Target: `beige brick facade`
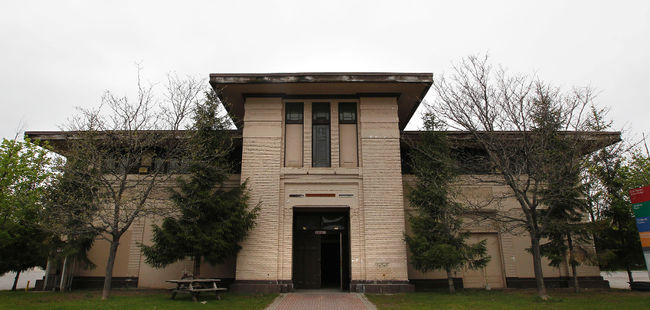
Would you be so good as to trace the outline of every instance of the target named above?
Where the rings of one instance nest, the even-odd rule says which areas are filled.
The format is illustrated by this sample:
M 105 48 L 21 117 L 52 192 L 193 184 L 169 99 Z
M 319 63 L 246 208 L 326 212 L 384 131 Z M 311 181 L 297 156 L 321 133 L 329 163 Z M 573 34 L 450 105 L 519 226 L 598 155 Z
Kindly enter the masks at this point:
M 470 219 L 465 219 L 464 224 L 467 230 L 472 232 L 469 242 L 477 242 L 481 240 L 487 240 L 488 252 L 492 259 L 486 268 L 481 270 L 455 270 L 455 277 L 462 278 L 464 287 L 473 288 L 482 288 L 488 284 L 490 288 L 507 288 L 507 279 L 529 279 L 534 278 L 534 272 L 532 266 L 532 256 L 526 249 L 530 248 L 530 240 L 528 234 L 520 229 L 514 231 L 508 227 L 500 227 L 496 224 L 483 221 L 477 222 Z M 460 181 L 456 184 L 459 194 L 458 201 L 486 201 L 510 190 L 495 180 L 496 176 L 461 176 Z M 563 262 L 559 268 L 549 266 L 547 258 L 542 259 L 543 274 L 547 278 L 566 278 L 571 276 L 567 263 Z M 409 264 L 409 279 L 413 280 L 434 279 L 446 279 L 446 274 L 441 271 L 437 271 L 422 273 Z M 597 266 L 587 265 L 580 265 L 577 269 L 578 277 L 600 277 L 600 271 Z M 514 198 L 502 202 L 498 210 L 504 212 L 521 209 L 518 203 Z M 404 192 L 408 193 L 409 185 L 415 184 L 415 177 L 411 175 L 404 175 Z M 405 214 L 410 214 L 415 211 L 409 204 L 405 194 Z
M 242 244 L 242 250 L 238 253 L 236 279 L 241 280 L 265 280 L 270 281 L 279 280 L 278 262 L 279 258 L 277 254 L 279 249 L 278 233 L 280 225 L 280 177 L 282 141 L 282 102 L 280 98 L 250 98 L 245 105 L 247 112 L 244 118 L 246 125 L 243 131 L 242 171 L 241 178 L 242 182 L 247 180 L 250 191 L 250 204 L 259 206 L 260 211 L 256 226 L 250 233 L 249 237 Z
M 293 212 L 298 209 L 321 208 L 345 208 L 349 209 L 350 233 L 350 281 L 408 281 L 404 239 L 404 219 L 399 147 L 399 134 L 396 97 L 381 98 L 361 97 L 359 101 L 359 167 L 339 167 L 339 143 L 337 103 L 342 100 L 317 100 L 330 102 L 331 112 L 331 168 L 311 168 L 311 101 L 305 99 L 304 146 L 304 162 L 302 168 L 290 167 L 281 167 L 284 141 L 274 133 L 282 132 L 282 100 L 275 98 L 248 98 L 245 102 L 245 124 L 243 134 L 242 180 L 248 179 L 252 204 L 260 203 L 261 211 L 257 226 L 245 242 L 237 260 L 236 281 L 263 281 L 292 282 L 292 264 Z M 290 194 L 306 195 L 310 193 L 331 194 L 335 197 L 307 197 L 291 198 Z M 339 194 L 350 194 L 344 198 Z
M 404 240 L 404 221 L 399 134 L 396 98 L 370 98 L 362 97 L 360 101 L 360 116 L 361 162 L 363 167 L 364 227 L 364 233 L 366 257 L 367 263 L 365 281 L 407 280 L 406 250 Z
M 293 288 L 296 228 L 294 216 L 295 212 L 344 210 L 348 217 L 346 240 L 347 261 L 349 289 L 355 291 L 381 292 L 410 290 L 415 285 L 431 283 L 447 278 L 443 272 L 437 271 L 423 273 L 416 270 L 408 262 L 404 233 L 408 231 L 406 216 L 412 212 L 405 194 L 414 180 L 413 175 L 403 175 L 400 142 L 403 129 L 431 84 L 431 74 L 323 74 L 211 75 L 212 86 L 222 91 L 221 99 L 230 102 L 229 113 L 237 118 L 242 138 L 241 175 L 232 175 L 229 186 L 246 181 L 250 192 L 250 207 L 258 206 L 260 211 L 255 228 L 249 234 L 236 258 L 220 266 L 202 265 L 202 276 L 235 280 L 234 288 L 262 291 L 284 291 Z M 467 229 L 472 232 L 472 241 L 486 240 L 492 260 L 487 268 L 480 270 L 456 270 L 456 277 L 461 278 L 465 287 L 482 287 L 501 288 L 514 285 L 516 279 L 533 278 L 532 257 L 526 250 L 531 245 L 526 233 L 503 230 L 491 223 L 474 224 L 468 221 Z M 178 262 L 163 269 L 156 269 L 146 264 L 139 250 L 139 243 L 150 244 L 152 235 L 151 223 L 160 223 L 161 219 L 147 218 L 134 223 L 122 239 L 117 255 L 114 277 L 136 279 L 139 287 L 150 288 L 169 287 L 164 280 L 178 278 L 191 268 L 191 261 Z M 330 167 L 312 167 L 312 108 L 314 102 L 328 102 L 330 106 Z M 467 176 L 456 185 L 470 199 L 488 199 L 509 190 L 495 182 L 482 182 Z M 88 255 L 99 267 L 91 271 L 77 266 L 76 277 L 102 277 L 108 244 L 98 240 Z M 355 125 L 346 125 L 345 137 L 341 137 L 338 114 L 339 102 L 354 102 L 358 108 Z M 304 120 L 298 125 L 293 125 L 291 135 L 286 135 L 285 106 L 287 102 L 303 103 Z M 544 263 L 545 277 L 561 278 L 570 276 L 566 264 L 558 268 L 553 268 Z M 598 267 L 581 266 L 578 274 L 583 277 L 599 277 Z M 506 201 L 504 208 L 515 211 L 518 207 L 516 201 Z M 341 155 L 343 149 L 356 149 L 358 153 Z M 291 164 L 286 164 L 286 152 L 292 152 Z M 347 159 L 346 164 L 341 166 L 342 157 Z

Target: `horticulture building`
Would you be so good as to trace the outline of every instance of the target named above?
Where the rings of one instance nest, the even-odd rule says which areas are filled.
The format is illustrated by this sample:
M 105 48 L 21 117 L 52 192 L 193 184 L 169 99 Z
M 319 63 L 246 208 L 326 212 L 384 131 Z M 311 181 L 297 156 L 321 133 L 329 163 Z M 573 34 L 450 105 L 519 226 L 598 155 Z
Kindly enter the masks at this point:
M 432 83 L 432 73 L 282 73 L 278 74 L 210 74 L 210 83 L 228 105 L 228 112 L 236 122 L 239 145 L 235 150 L 241 159 L 241 172 L 231 176 L 231 186 L 247 180 L 251 191 L 250 204 L 259 204 L 260 210 L 256 226 L 242 245 L 242 250 L 228 263 L 216 267 L 203 263 L 201 276 L 222 278 L 233 289 L 247 291 L 283 292 L 298 289 L 336 288 L 356 292 L 398 292 L 446 285 L 446 273 L 441 271 L 421 273 L 411 265 L 403 234 L 408 231 L 407 214 L 413 211 L 405 194 L 414 179 L 404 161 L 409 148 L 407 140 L 417 141 L 418 132 L 404 130 Z M 486 240 L 491 260 L 486 268 L 478 270 L 456 270 L 455 275 L 457 284 L 467 288 L 535 287 L 534 275 L 528 234 L 503 230 L 495 223 L 483 222 L 479 225 L 467 222 L 472 241 Z M 170 287 L 164 280 L 175 279 L 192 270 L 191 261 L 179 262 L 160 270 L 146 264 L 138 244 L 151 242 L 153 223 L 159 223 L 160 219 L 147 218 L 134 223 L 121 240 L 114 269 L 114 285 L 147 288 Z M 488 168 L 473 167 L 459 181 L 460 192 L 473 199 L 491 198 L 509 189 L 490 180 L 499 177 Z M 91 270 L 75 265 L 73 286 L 101 286 L 108 249 L 107 241 L 97 240 L 88 255 L 99 267 Z M 568 286 L 571 275 L 566 263 L 557 268 L 551 267 L 544 261 L 544 273 L 550 286 Z M 580 266 L 577 271 L 583 286 L 607 286 L 596 266 Z M 449 132 L 449 138 L 461 152 L 477 152 L 469 133 Z M 596 149 L 618 140 L 618 133 L 593 133 Z M 62 132 L 29 132 L 30 138 L 53 141 L 63 139 Z M 506 208 L 520 208 L 515 199 L 505 201 Z M 484 175 L 481 182 L 469 174 Z

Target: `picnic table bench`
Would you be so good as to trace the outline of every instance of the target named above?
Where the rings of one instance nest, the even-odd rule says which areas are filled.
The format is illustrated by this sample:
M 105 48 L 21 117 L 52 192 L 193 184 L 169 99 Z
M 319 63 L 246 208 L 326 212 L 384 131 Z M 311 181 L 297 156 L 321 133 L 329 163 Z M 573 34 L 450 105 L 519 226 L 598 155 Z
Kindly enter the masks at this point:
M 192 298 L 195 302 L 198 301 L 198 297 L 201 292 L 215 292 L 217 300 L 220 300 L 221 298 L 219 294 L 228 289 L 218 287 L 217 282 L 220 282 L 220 279 L 183 279 L 179 280 L 167 280 L 167 282 L 174 283 L 178 287 L 171 289 L 172 293 L 171 299 L 174 299 L 177 293 L 187 293 L 191 294 Z

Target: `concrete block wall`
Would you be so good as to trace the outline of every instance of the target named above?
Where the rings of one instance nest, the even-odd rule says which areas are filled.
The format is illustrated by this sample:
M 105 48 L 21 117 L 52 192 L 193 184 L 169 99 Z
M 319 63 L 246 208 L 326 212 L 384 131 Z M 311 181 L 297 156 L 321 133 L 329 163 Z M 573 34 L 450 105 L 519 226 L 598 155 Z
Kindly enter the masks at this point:
M 129 286 L 137 284 L 137 288 L 169 288 L 173 286 L 165 280 L 178 279 L 185 274 L 192 274 L 193 264 L 190 258 L 169 265 L 163 268 L 155 268 L 147 264 L 140 248 L 141 244 L 151 245 L 153 234 L 152 224 L 161 225 L 163 218 L 158 216 L 148 216 L 137 219 L 130 227 L 121 238 L 114 267 L 113 278 L 119 281 L 130 278 L 133 282 Z M 89 288 L 101 286 L 105 272 L 109 244 L 106 240 L 98 238 L 88 252 L 88 257 L 97 266 L 92 269 L 77 263 L 74 272 L 75 277 L 73 281 L 73 286 Z M 223 264 L 215 265 L 203 262 L 201 266 L 201 276 L 221 278 L 227 281 L 235 277 L 235 256 Z M 167 208 L 171 202 L 168 200 L 169 188 L 175 184 L 172 180 L 168 182 L 159 184 L 152 193 L 149 203 L 155 204 L 158 208 Z M 240 184 L 240 175 L 232 175 L 224 183 L 224 188 L 233 188 Z
M 304 133 L 304 163 L 302 168 L 282 167 L 283 141 L 281 135 L 283 126 L 282 100 L 274 98 L 248 98 L 245 104 L 243 142 L 242 181 L 248 178 L 251 191 L 251 203 L 261 201 L 259 224 L 244 243 L 237 261 L 236 280 L 288 282 L 292 277 L 292 239 L 293 209 L 304 207 L 321 207 L 350 208 L 351 277 L 353 282 L 365 283 L 374 282 L 404 282 L 408 280 L 405 245 L 403 240 L 404 222 L 397 102 L 395 97 L 369 97 L 359 99 L 359 168 L 339 168 L 337 100 L 329 100 L 332 112 L 331 123 L 332 166 L 328 168 L 311 168 L 311 101 L 305 100 Z M 308 192 L 329 193 L 352 193 L 354 198 L 291 198 L 288 194 Z
M 259 206 L 259 214 L 255 228 L 251 231 L 247 239 L 241 244 L 242 248 L 237 258 L 236 275 L 236 280 L 258 280 L 272 281 L 279 280 L 278 263 L 278 236 L 280 212 L 279 206 L 280 194 L 280 170 L 282 162 L 282 103 L 281 98 L 248 98 L 245 103 L 241 178 L 242 182 L 248 180 L 248 186 L 250 190 L 250 204 Z
M 395 97 L 360 97 L 359 129 L 361 153 L 360 163 L 363 168 L 363 207 L 366 266 L 365 281 L 408 281 L 405 241 L 403 240 L 404 228 L 404 214 L 400 152 L 400 134 L 398 126 L 397 102 Z
M 535 277 L 532 262 L 532 256 L 526 249 L 530 247 L 530 239 L 528 233 L 522 229 L 510 229 L 506 227 L 499 227 L 496 223 L 474 222 L 468 219 L 464 221 L 467 229 L 472 232 L 471 240 L 479 241 L 484 239 L 488 240 L 488 254 L 493 257 L 485 271 L 459 270 L 455 274 L 462 279 L 465 287 L 483 287 L 486 277 L 491 288 L 507 287 L 509 279 L 530 279 Z M 499 182 L 498 176 L 461 176 L 456 186 L 459 194 L 458 201 L 475 202 L 486 201 L 510 192 L 509 188 Z M 542 263 L 544 277 L 556 279 L 566 278 L 571 275 L 567 264 L 563 263 L 559 268 L 549 266 L 547 258 L 543 258 Z M 446 274 L 441 271 L 431 271 L 424 273 L 417 270 L 409 264 L 409 279 L 424 280 L 446 279 Z M 579 277 L 588 278 L 596 278 L 601 276 L 598 266 L 586 265 L 578 266 L 577 271 Z M 514 198 L 503 200 L 498 208 L 499 212 L 507 212 L 511 214 L 518 214 L 520 207 L 518 203 Z M 405 193 L 408 189 L 410 184 L 414 184 L 416 180 L 413 175 L 403 175 Z M 404 200 L 406 214 L 416 212 L 409 204 L 406 194 Z M 501 280 L 497 278 L 500 273 Z M 408 223 L 406 222 L 408 232 Z

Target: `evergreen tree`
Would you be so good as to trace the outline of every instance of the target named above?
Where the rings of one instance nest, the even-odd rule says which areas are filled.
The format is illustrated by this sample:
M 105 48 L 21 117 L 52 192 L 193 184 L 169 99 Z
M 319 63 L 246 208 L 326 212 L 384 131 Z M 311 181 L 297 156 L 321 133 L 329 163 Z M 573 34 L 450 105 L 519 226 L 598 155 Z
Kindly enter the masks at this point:
M 587 207 L 592 224 L 593 237 L 601 270 L 615 271 L 623 269 L 627 271 L 629 283 L 633 283 L 632 269 L 643 266 L 644 260 L 640 240 L 629 197 L 629 189 L 647 185 L 650 180 L 650 164 L 649 155 L 638 150 L 630 151 L 623 141 L 591 153 L 585 160 L 584 164 L 586 171 L 583 181 L 583 185 L 585 189 Z M 590 129 L 596 131 L 604 131 L 611 130 L 611 123 L 604 119 L 604 111 L 592 110 L 593 121 L 590 125 Z
M 550 241 L 540 246 L 541 254 L 547 257 L 551 266 L 558 267 L 568 256 L 568 262 L 572 269 L 573 282 L 576 293 L 579 289 L 577 277 L 577 267 L 580 263 L 576 256 L 577 251 L 586 252 L 585 248 L 581 247 L 588 235 L 588 231 L 583 223 L 580 223 L 586 211 L 586 206 L 582 199 L 582 190 L 580 182 L 581 163 L 579 149 L 575 148 L 571 140 L 562 135 L 561 109 L 558 102 L 552 99 L 548 91 L 540 91 L 540 96 L 533 100 L 532 116 L 534 127 L 532 131 L 533 137 L 540 140 L 538 144 L 545 146 L 539 150 L 540 154 L 534 154 L 547 161 L 538 172 L 547 185 L 540 191 L 541 197 L 541 203 L 547 207 L 538 211 L 543 234 Z
M 228 130 L 229 121 L 219 115 L 219 102 L 214 92 L 206 94 L 206 100 L 196 105 L 193 129 L 190 144 L 191 154 L 189 162 L 189 180 L 181 176 L 178 180 L 178 190 L 172 190 L 172 200 L 180 214 L 176 217 L 166 217 L 161 226 L 153 225 L 153 244 L 149 246 L 143 245 L 142 250 L 148 263 L 155 267 L 163 267 L 187 257 L 193 258 L 194 262 L 193 277 L 199 277 L 201 258 L 212 264 L 223 263 L 225 259 L 236 255 L 241 248 L 239 244 L 253 227 L 257 212 L 257 207 L 249 210 L 247 206 L 248 194 L 245 181 L 239 186 L 228 190 L 222 186 L 230 172 L 231 164 L 227 158 L 232 148 L 232 138 Z
M 97 228 L 90 224 L 97 213 L 98 207 L 94 202 L 93 196 L 97 195 L 98 186 L 95 179 L 82 175 L 90 172 L 86 169 L 82 169 L 78 166 L 86 164 L 70 157 L 66 162 L 57 166 L 59 172 L 54 180 L 44 193 L 43 200 L 43 207 L 40 213 L 40 217 L 43 224 L 43 228 L 51 234 L 48 240 L 48 265 L 51 269 L 55 265 L 63 264 L 62 275 L 63 280 L 58 284 L 61 291 L 69 290 L 71 286 L 73 273 L 71 268 L 77 262 L 81 262 L 83 267 L 91 270 L 97 266 L 88 258 L 87 254 L 100 232 Z M 51 270 L 46 270 L 46 276 L 43 289 L 48 285 L 48 278 Z
M 607 207 L 603 212 L 603 216 L 596 224 L 596 232 L 598 236 L 597 248 L 599 255 L 599 262 L 603 270 L 618 270 L 623 269 L 627 271 L 629 282 L 633 283 L 632 270 L 643 266 L 644 262 L 640 239 L 629 196 L 629 190 L 635 188 L 647 185 L 650 172 L 648 157 L 637 151 L 632 154 L 630 158 L 624 159 L 612 169 L 602 162 L 597 163 L 593 170 L 598 176 L 605 188 Z
M 596 253 L 592 253 L 590 239 L 591 230 L 588 224 L 583 222 L 583 216 L 586 212 L 586 203 L 581 199 L 582 195 L 580 184 L 579 169 L 564 170 L 560 169 L 549 178 L 548 186 L 543 192 L 542 203 L 550 208 L 541 210 L 540 215 L 545 217 L 545 232 L 548 242 L 540 246 L 541 254 L 549 259 L 549 266 L 559 267 L 563 262 L 567 262 L 571 267 L 573 284 L 575 291 L 579 291 L 577 268 L 581 263 L 592 261 L 592 256 Z
M 461 204 L 453 201 L 451 185 L 457 175 L 457 167 L 451 156 L 451 151 L 445 132 L 433 130 L 440 129 L 441 123 L 430 113 L 425 115 L 424 120 L 426 131 L 422 133 L 422 140 L 412 143 L 412 150 L 410 161 L 417 180 L 415 185 L 408 194 L 411 203 L 417 210 L 417 214 L 409 217 L 411 228 L 411 234 L 406 234 L 405 239 L 411 252 L 411 262 L 416 269 L 425 272 L 431 270 L 441 269 L 446 271 L 450 293 L 455 293 L 452 271 L 464 267 L 473 269 L 485 267 L 491 258 L 486 253 L 486 240 L 470 245 L 466 243 L 470 233 L 463 230 L 461 218 L 464 214 L 464 209 Z
M 602 270 L 618 270 L 623 269 L 627 271 L 630 284 L 634 281 L 631 270 L 643 265 L 643 254 L 638 232 L 632 210 L 631 204 L 628 197 L 621 189 L 614 191 L 617 182 L 609 183 L 608 207 L 603 213 L 603 218 L 596 223 L 596 234 L 598 235 L 597 250 L 599 254 L 599 263 Z

